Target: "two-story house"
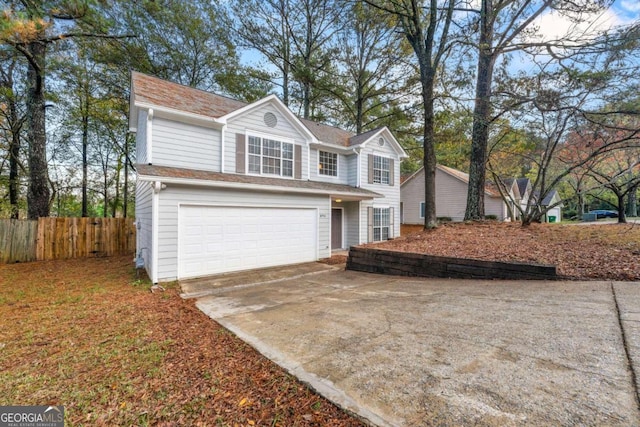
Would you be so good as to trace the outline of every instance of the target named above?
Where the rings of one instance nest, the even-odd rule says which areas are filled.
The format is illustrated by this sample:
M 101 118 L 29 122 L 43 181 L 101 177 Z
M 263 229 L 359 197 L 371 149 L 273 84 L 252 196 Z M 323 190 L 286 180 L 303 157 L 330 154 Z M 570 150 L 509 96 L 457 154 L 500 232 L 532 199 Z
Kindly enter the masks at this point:
M 154 283 L 235 271 L 311 261 L 331 256 L 331 251 L 367 242 L 384 240 L 400 235 L 400 161 L 407 155 L 387 127 L 358 135 L 333 127 L 298 118 L 274 94 L 251 104 L 133 72 L 130 103 L 130 130 L 136 133 L 136 221 L 138 233 L 137 253 Z

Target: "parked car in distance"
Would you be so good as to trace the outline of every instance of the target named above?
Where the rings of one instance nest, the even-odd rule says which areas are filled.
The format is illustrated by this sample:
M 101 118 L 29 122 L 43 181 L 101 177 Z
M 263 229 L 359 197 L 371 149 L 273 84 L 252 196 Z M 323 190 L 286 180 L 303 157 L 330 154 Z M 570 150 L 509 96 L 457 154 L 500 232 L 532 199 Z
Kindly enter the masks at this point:
M 618 212 L 610 210 L 593 210 L 588 212 L 590 214 L 596 214 L 597 218 L 597 219 L 606 218 L 618 218 Z

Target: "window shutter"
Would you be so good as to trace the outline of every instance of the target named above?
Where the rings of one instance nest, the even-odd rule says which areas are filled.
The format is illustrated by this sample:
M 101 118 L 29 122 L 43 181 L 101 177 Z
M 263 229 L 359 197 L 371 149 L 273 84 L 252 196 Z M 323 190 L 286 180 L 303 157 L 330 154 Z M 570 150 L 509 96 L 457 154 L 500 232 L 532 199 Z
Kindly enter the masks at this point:
M 368 157 L 368 182 L 369 184 L 373 184 L 374 175 L 373 170 L 374 163 L 373 156 L 374 158 L 373 154 L 369 154 Z
M 389 222 L 390 220 L 389 227 L 389 239 L 395 238 L 394 237 L 394 207 L 390 207 L 389 210 Z
M 236 133 L 236 173 L 242 173 L 242 174 L 246 173 L 246 167 L 245 163 L 246 159 L 246 135 L 241 133 Z
M 301 146 L 297 145 L 294 145 L 294 178 L 297 179 L 301 179 L 302 175 L 301 173 L 302 171 Z
M 368 207 L 367 210 L 367 238 L 367 242 L 372 242 L 373 240 L 373 207 Z
M 394 159 L 389 159 L 389 184 L 390 186 L 394 186 Z

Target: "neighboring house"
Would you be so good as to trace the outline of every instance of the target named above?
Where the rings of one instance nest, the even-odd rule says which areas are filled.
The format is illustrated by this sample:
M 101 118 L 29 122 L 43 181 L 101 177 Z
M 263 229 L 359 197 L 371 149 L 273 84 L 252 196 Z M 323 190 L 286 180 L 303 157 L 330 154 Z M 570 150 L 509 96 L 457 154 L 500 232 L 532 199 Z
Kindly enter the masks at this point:
M 436 194 L 436 217 L 441 218 L 449 218 L 453 221 L 463 221 L 466 207 L 469 176 L 464 172 L 441 165 L 437 165 L 435 178 Z M 401 184 L 401 201 L 402 221 L 406 224 L 424 224 L 424 169 L 421 168 Z M 496 219 L 502 221 L 510 219 L 508 208 L 497 189 L 487 184 L 485 188 L 485 216 L 494 215 Z M 511 187 L 518 189 L 515 185 Z
M 130 130 L 136 133 L 137 160 L 136 219 L 138 234 L 138 253 L 153 283 L 227 272 L 317 260 L 331 255 L 331 251 L 367 242 L 385 240 L 400 235 L 400 161 L 407 155 L 386 127 L 358 135 L 333 127 L 298 118 L 276 96 L 272 95 L 250 104 L 133 72 L 130 103 Z
M 541 207 L 555 206 L 549 209 L 541 219 L 544 222 L 560 222 L 562 218 L 562 207 L 560 195 L 555 189 L 552 189 L 538 205 Z M 536 207 L 539 196 L 538 192 L 533 192 L 531 182 L 528 178 L 519 178 L 515 180 L 518 189 L 519 199 L 514 198 L 513 200 L 520 205 L 522 212 L 526 212 L 529 203 Z M 520 213 L 518 211 L 517 220 L 521 217 Z M 505 180 L 505 184 L 509 184 L 510 180 Z
M 541 206 L 546 208 L 550 206 L 555 206 L 548 210 L 541 220 L 544 222 L 561 222 L 562 216 L 562 208 L 561 199 L 559 194 L 555 189 L 550 191 L 549 191 L 542 201 L 540 203 Z
M 519 202 L 522 212 L 525 212 L 528 204 L 531 197 L 532 191 L 532 187 L 529 178 L 517 178 L 516 181 L 519 190 L 520 198 Z

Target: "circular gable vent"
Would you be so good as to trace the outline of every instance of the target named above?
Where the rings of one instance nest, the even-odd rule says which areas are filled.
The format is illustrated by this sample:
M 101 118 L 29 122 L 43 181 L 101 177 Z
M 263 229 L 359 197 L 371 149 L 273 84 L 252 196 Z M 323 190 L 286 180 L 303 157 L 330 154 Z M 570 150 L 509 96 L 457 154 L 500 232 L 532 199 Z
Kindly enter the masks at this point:
M 382 137 L 381 136 L 378 140 L 378 145 L 380 146 L 384 146 L 385 142 L 384 138 Z
M 269 127 L 275 127 L 277 124 L 277 117 L 271 112 L 267 112 L 266 114 L 265 112 L 263 119 L 265 124 Z

